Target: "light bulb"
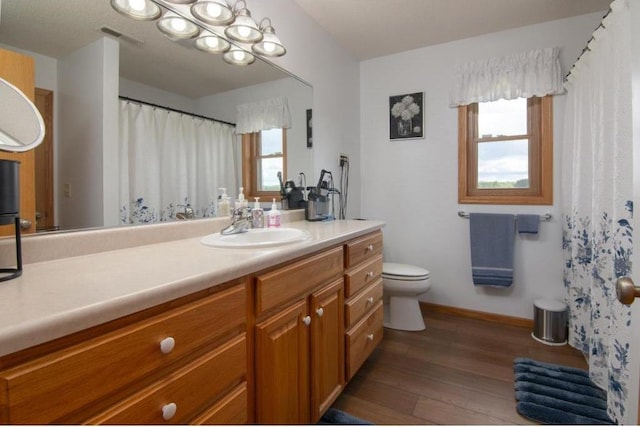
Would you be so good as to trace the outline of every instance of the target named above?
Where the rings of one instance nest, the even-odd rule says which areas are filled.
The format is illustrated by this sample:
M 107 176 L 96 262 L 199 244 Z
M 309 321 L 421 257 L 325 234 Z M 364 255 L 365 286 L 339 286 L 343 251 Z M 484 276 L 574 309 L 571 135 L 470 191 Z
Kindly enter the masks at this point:
M 245 57 L 245 52 L 241 50 L 236 50 L 234 51 L 233 52 L 233 56 L 234 60 L 238 61 L 242 61 Z
M 171 27 L 177 32 L 181 32 L 185 30 L 187 24 L 186 23 L 182 18 L 175 18 L 171 20 Z
M 205 39 L 205 43 L 208 47 L 213 48 L 217 48 L 219 44 L 219 39 L 216 37 L 206 37 Z
M 276 47 L 274 43 L 270 42 L 264 42 L 263 45 L 265 51 L 268 52 L 274 52 Z
M 251 29 L 245 26 L 239 26 L 238 29 L 238 34 L 242 37 L 244 38 L 249 36 L 251 33 Z
M 215 18 L 219 17 L 222 13 L 222 9 L 219 4 L 215 3 L 208 3 L 206 7 L 206 13 L 210 16 Z
M 146 4 L 146 0 L 129 0 L 129 4 L 130 8 L 136 11 L 143 11 L 145 8 Z

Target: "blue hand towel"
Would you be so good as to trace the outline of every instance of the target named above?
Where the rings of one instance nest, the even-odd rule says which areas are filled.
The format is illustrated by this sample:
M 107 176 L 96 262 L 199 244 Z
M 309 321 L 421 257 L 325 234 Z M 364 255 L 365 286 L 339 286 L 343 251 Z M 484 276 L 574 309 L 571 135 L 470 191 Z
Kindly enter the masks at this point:
M 517 227 L 518 233 L 523 234 L 537 234 L 539 230 L 540 216 L 538 215 L 534 215 L 520 214 L 516 216 Z
M 490 285 L 506 287 L 511 286 L 513 279 L 513 263 L 515 228 L 515 216 L 510 214 L 478 214 L 470 213 L 470 236 L 473 285 Z

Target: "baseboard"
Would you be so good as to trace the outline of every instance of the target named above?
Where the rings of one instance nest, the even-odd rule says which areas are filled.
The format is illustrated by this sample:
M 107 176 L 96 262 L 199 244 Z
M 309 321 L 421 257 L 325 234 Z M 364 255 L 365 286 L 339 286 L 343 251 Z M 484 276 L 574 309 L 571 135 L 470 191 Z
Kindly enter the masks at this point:
M 533 320 L 529 319 L 503 315 L 472 310 L 436 304 L 420 301 L 420 305 L 426 311 L 449 314 L 461 317 L 470 318 L 508 325 L 532 329 L 533 327 Z

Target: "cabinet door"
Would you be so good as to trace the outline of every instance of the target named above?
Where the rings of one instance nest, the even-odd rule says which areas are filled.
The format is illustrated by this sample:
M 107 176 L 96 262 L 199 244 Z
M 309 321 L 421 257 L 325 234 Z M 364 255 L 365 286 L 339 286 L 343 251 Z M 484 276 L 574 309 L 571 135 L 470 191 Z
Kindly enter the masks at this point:
M 256 356 L 255 360 L 256 398 L 256 423 L 261 424 L 309 424 L 309 323 L 308 308 L 306 299 L 297 302 L 255 326 L 255 336 Z
M 339 279 L 315 293 L 311 295 L 310 303 L 311 309 L 311 383 L 312 403 L 311 412 L 312 422 L 316 422 L 335 400 L 343 389 L 345 382 L 344 344 L 344 323 L 343 316 L 344 310 L 343 279 Z

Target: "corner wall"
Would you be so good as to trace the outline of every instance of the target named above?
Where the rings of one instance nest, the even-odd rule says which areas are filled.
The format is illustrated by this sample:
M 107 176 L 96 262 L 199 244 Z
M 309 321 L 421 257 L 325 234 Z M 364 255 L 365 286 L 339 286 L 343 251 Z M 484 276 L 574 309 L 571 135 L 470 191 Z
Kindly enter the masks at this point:
M 545 47 L 560 46 L 563 71 L 568 71 L 604 15 L 603 12 L 539 24 L 415 50 L 362 62 L 360 78 L 362 184 L 363 216 L 384 220 L 385 260 L 420 265 L 431 272 L 432 288 L 422 299 L 433 303 L 523 318 L 533 318 L 533 300 L 540 297 L 562 299 L 564 293 L 562 281 L 562 251 L 560 183 L 560 164 L 565 96 L 555 96 L 554 104 L 554 206 L 539 206 L 459 205 L 457 199 L 457 110 L 448 106 L 452 72 L 456 64 Z M 552 222 L 542 222 L 538 237 L 516 237 L 514 283 L 508 290 L 473 286 L 471 276 L 469 234 L 469 220 L 458 217 L 458 210 L 470 212 L 530 213 L 552 213 Z M 422 91 L 425 99 L 425 139 L 389 141 L 388 96 Z

